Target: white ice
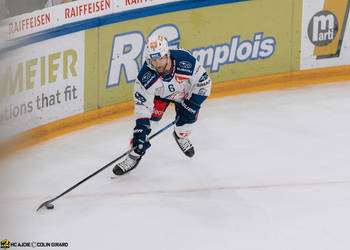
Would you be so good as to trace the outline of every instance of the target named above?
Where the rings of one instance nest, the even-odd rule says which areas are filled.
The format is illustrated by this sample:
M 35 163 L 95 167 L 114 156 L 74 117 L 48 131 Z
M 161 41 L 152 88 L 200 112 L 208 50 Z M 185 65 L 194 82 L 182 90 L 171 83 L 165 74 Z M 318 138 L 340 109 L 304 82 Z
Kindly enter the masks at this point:
M 112 166 L 54 202 L 56 209 L 35 211 L 43 201 L 53 198 L 126 151 L 134 123 L 133 116 L 119 119 L 62 136 L 21 151 L 1 162 L 0 173 L 0 240 L 6 238 L 11 242 L 68 242 L 68 248 L 61 247 L 57 249 L 185 250 L 349 250 L 350 245 L 350 82 L 317 85 L 207 100 L 203 105 L 198 121 L 191 136 L 196 152 L 194 159 L 187 159 L 179 149 L 172 137 L 172 128 L 152 140 L 152 146 L 138 167 L 129 174 L 112 180 Z M 172 105 L 161 122 L 162 127 L 172 121 L 174 113 Z

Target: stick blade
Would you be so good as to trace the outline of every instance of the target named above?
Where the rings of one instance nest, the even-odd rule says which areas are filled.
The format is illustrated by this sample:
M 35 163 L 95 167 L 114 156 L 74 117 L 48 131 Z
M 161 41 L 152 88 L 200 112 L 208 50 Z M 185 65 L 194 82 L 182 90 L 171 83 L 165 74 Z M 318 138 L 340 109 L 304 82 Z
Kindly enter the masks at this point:
M 45 208 L 47 204 L 51 204 L 49 203 L 53 201 L 51 200 L 49 200 L 44 202 L 37 208 L 36 212 L 37 211 L 38 211 L 43 207 L 45 206 Z

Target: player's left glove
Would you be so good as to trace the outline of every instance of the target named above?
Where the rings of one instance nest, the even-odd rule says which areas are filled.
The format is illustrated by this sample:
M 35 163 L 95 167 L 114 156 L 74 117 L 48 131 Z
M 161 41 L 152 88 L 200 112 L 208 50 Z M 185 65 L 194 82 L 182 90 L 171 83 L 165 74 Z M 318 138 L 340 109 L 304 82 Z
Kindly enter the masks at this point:
M 145 124 L 138 122 L 134 129 L 132 145 L 133 147 L 137 147 L 134 150 L 135 153 L 141 156 L 144 155 L 147 149 L 150 148 L 151 144 L 150 143 L 147 139 L 147 135 L 149 135 L 151 131 L 149 124 L 149 122 L 147 119 L 148 124 Z
M 185 124 L 189 124 L 194 123 L 197 119 L 198 114 L 200 107 L 200 105 L 195 102 L 191 100 L 185 99 L 180 103 L 176 103 L 175 108 L 176 112 L 176 116 L 180 119 L 179 120 L 176 124 L 177 126 L 181 126 Z

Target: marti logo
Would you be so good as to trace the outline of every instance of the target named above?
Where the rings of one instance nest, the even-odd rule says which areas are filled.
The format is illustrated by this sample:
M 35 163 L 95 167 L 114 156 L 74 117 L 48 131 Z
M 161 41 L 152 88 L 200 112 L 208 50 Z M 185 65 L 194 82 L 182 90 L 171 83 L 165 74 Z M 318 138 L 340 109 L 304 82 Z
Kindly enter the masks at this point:
M 321 11 L 319 12 L 313 16 L 312 20 L 309 24 L 308 29 L 308 33 L 310 41 L 316 46 L 326 46 L 331 43 L 334 39 L 338 32 L 338 22 L 336 17 L 332 12 L 328 11 Z
M 277 43 L 275 37 L 264 37 L 264 32 L 257 32 L 251 36 L 252 40 L 241 40 L 241 36 L 232 36 L 229 43 L 225 43 L 210 45 L 206 47 L 194 48 L 191 51 L 194 57 L 206 68 L 210 68 L 210 73 L 218 72 L 221 66 L 238 62 L 252 61 L 260 59 L 266 59 L 270 57 L 274 54 Z M 126 32 L 128 33 L 116 34 L 113 39 L 112 48 L 110 59 L 106 85 L 107 88 L 115 87 L 120 85 L 122 73 L 124 72 L 125 78 L 127 83 L 131 83 L 135 80 L 144 60 L 143 49 L 145 38 L 143 34 L 139 31 Z M 149 35 L 158 34 L 162 34 L 168 39 L 169 48 L 179 48 L 180 33 L 178 27 L 173 24 L 167 24 L 156 27 Z M 185 61 L 180 63 L 183 68 L 191 67 Z M 177 77 L 178 82 L 185 80 Z
M 340 55 L 343 40 L 347 21 L 348 18 L 350 1 L 346 0 L 324 0 L 324 10 L 320 11 L 313 15 L 309 23 L 307 32 L 309 39 L 314 46 L 313 56 L 316 56 L 316 59 L 322 59 L 326 58 L 339 57 Z

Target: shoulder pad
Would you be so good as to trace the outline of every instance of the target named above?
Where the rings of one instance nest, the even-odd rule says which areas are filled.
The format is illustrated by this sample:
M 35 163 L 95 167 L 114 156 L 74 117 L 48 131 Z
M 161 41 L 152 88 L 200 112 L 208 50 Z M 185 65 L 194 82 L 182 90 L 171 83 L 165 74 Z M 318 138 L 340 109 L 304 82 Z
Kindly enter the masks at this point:
M 186 75 L 193 75 L 194 67 L 195 69 L 196 60 L 188 51 L 179 49 L 177 50 L 170 50 L 170 54 L 172 58 L 175 62 L 175 72 L 178 73 Z
M 145 65 L 147 64 L 144 64 L 137 77 L 137 78 L 139 81 L 145 88 L 146 89 L 150 88 L 158 79 L 159 77 L 155 71 L 150 69 L 150 68 Z

